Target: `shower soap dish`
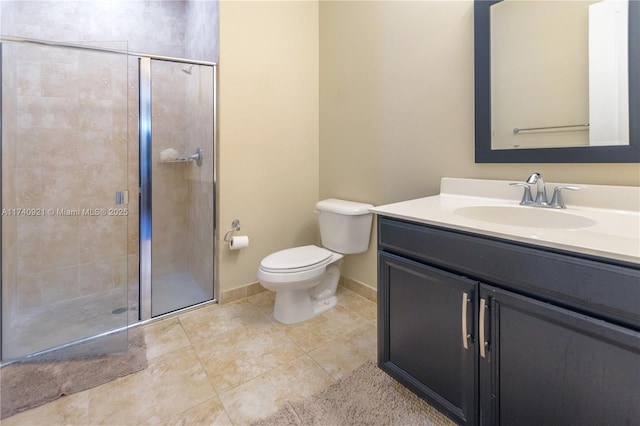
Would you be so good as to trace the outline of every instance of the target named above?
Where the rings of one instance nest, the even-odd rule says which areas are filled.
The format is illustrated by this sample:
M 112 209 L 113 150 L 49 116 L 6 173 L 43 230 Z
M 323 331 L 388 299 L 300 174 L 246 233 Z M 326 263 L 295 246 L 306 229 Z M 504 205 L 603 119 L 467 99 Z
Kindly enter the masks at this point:
M 166 163 L 173 163 L 184 162 L 195 161 L 198 166 L 202 166 L 202 151 L 201 147 L 196 149 L 196 153 L 188 157 L 181 157 L 178 152 L 178 151 L 172 148 L 161 151 L 160 156 L 160 161 Z
M 180 156 L 177 150 L 172 148 L 167 148 L 169 149 L 164 149 L 160 154 L 160 161 L 164 162 L 175 161 L 179 160 Z

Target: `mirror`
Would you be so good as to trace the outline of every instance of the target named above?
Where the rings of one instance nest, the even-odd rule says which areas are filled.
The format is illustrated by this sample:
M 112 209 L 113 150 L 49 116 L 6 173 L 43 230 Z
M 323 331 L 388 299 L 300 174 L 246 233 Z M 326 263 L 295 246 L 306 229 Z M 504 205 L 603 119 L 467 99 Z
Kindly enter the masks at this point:
M 640 162 L 640 80 L 640 1 L 627 2 L 588 0 L 583 1 L 475 0 L 475 81 L 476 163 L 511 163 Z M 609 27 L 609 33 L 623 33 L 616 41 L 608 38 L 604 52 L 610 56 L 605 60 L 598 56 L 597 41 L 601 38 L 589 37 L 589 7 L 592 3 L 597 10 L 591 18 L 591 26 L 598 25 L 597 17 L 602 16 L 602 7 L 610 8 L 610 4 L 625 5 L 624 21 Z M 612 43 L 625 50 L 619 56 L 611 58 Z M 603 13 L 620 18 L 620 13 L 616 10 Z

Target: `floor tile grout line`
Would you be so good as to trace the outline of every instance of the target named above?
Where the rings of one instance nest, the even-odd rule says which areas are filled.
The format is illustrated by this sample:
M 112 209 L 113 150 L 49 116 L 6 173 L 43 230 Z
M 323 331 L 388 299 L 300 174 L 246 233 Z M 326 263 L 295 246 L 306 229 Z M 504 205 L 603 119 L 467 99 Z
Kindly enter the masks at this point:
M 202 361 L 201 356 L 195 348 L 192 340 L 179 317 L 178 315 L 178 322 L 186 336 L 202 370 L 205 374 L 209 383 L 211 386 L 215 394 L 215 398 L 217 398 L 224 410 L 225 414 L 229 420 L 233 425 L 233 422 L 228 410 L 223 401 L 220 397 L 220 393 L 216 387 L 214 381 L 210 376 Z M 214 399 L 210 398 L 205 401 L 201 402 L 201 404 L 212 399 Z M 195 406 L 189 408 L 190 410 L 200 404 L 196 404 Z M 185 410 L 181 412 L 187 412 Z
M 370 302 L 374 307 L 376 303 L 369 300 L 346 288 L 339 291 L 348 297 L 343 297 L 343 302 L 346 298 L 348 303 L 339 305 L 341 310 L 348 313 L 357 322 L 362 324 L 357 326 L 350 332 L 339 338 L 334 334 L 326 335 L 331 338 L 329 341 L 317 346 L 309 347 L 307 351 L 293 338 L 286 331 L 288 326 L 284 325 L 279 325 L 266 308 L 264 304 L 268 300 L 264 299 L 255 298 L 253 302 L 247 299 L 246 308 L 249 313 L 255 314 L 257 322 L 254 324 L 263 323 L 271 329 L 272 327 L 282 333 L 288 342 L 301 353 L 286 361 L 273 366 L 269 366 L 265 371 L 247 380 L 242 383 L 221 392 L 217 390 L 213 379 L 205 368 L 204 360 L 201 355 L 205 353 L 196 351 L 196 345 L 200 344 L 200 340 L 195 338 L 199 335 L 197 333 L 189 334 L 184 319 L 185 316 L 191 314 L 191 312 L 178 315 L 172 319 L 166 319 L 166 321 L 174 321 L 177 320 L 174 324 L 179 324 L 179 328 L 186 338 L 186 342 L 181 347 L 173 349 L 155 357 L 150 360 L 151 363 L 159 361 L 164 357 L 179 351 L 191 351 L 197 361 L 200 370 L 205 372 L 207 382 L 213 390 L 211 397 L 185 408 L 180 406 L 178 411 L 172 411 L 163 421 L 168 421 L 176 417 L 182 416 L 183 420 L 190 414 L 188 412 L 199 405 L 204 404 L 216 398 L 216 404 L 220 404 L 221 409 L 219 412 L 221 417 L 223 412 L 231 423 L 235 425 L 242 425 L 232 418 L 228 407 L 221 396 L 240 385 L 248 383 L 266 374 L 273 374 L 274 371 L 280 369 L 286 374 L 286 370 L 285 366 L 299 360 L 304 359 L 309 361 L 308 366 L 314 368 L 320 368 L 324 374 L 319 374 L 317 378 L 324 377 L 328 378 L 326 383 L 336 383 L 338 379 L 334 378 L 329 371 L 322 366 L 321 361 L 311 356 L 312 352 L 326 345 L 328 346 L 335 345 L 338 340 L 342 339 L 351 344 L 350 340 L 358 330 L 366 331 L 366 327 L 375 326 L 375 319 L 368 318 L 366 309 Z M 369 346 L 365 344 L 369 339 L 362 340 L 362 351 L 354 342 L 353 345 L 356 352 L 364 356 L 368 355 L 363 351 Z M 231 333 L 238 331 L 240 328 L 251 327 L 248 323 L 229 330 L 227 331 Z M 331 327 L 335 332 L 340 331 L 340 321 L 334 324 L 339 328 Z M 204 342 L 214 339 L 216 335 L 203 337 Z M 236 310 L 233 309 L 231 318 L 238 316 L 244 315 L 246 312 L 235 315 Z M 90 411 L 87 405 L 85 415 L 89 416 Z M 142 326 L 146 328 L 155 325 L 155 323 Z M 215 310 L 224 308 L 220 305 L 216 305 Z M 361 303 L 360 298 L 367 302 Z M 360 315 L 362 311 L 366 315 Z M 321 385 L 326 387 L 330 385 Z M 171 325 L 167 322 L 166 325 Z
M 332 384 L 336 383 L 337 381 L 331 374 L 310 355 L 310 352 L 320 347 L 320 346 L 313 347 L 308 350 L 306 350 L 286 333 L 286 326 L 283 326 L 275 321 L 272 316 L 264 313 L 255 305 L 254 306 L 266 319 L 280 330 L 281 330 L 286 338 L 301 351 L 300 355 L 286 362 L 273 367 L 268 370 L 218 394 L 219 398 L 222 403 L 228 416 L 233 424 L 233 421 L 224 402 L 224 398 L 219 397 L 223 394 L 229 392 L 237 387 L 255 380 L 264 375 L 270 373 L 304 357 L 309 360 L 320 369 Z M 369 322 L 360 315 L 357 315 L 362 320 Z M 327 342 L 328 345 L 338 339 L 332 339 L 331 342 Z M 357 314 L 347 307 L 343 308 Z
M 250 378 L 239 384 L 221 392 L 217 390 L 208 372 L 204 367 L 200 354 L 195 350 L 193 338 L 188 333 L 179 315 L 178 322 L 187 338 L 189 345 L 197 357 L 199 365 L 205 373 L 209 383 L 215 391 L 215 397 L 221 403 L 227 417 L 233 424 L 235 424 L 221 395 L 230 391 L 242 385 L 274 371 L 304 357 L 309 360 L 320 369 L 332 384 L 338 381 L 315 359 L 309 353 L 324 345 L 312 347 L 306 350 L 286 333 L 286 327 L 279 328 L 282 332 L 285 338 L 301 351 L 300 355 L 294 358 L 276 366 L 272 367 L 258 375 Z M 260 317 L 267 320 L 274 328 L 278 326 L 272 316 L 265 313 L 254 304 L 252 304 L 252 309 L 256 311 Z M 344 309 L 354 314 L 363 321 L 368 322 L 368 318 L 366 318 L 346 306 L 342 305 Z M 330 345 L 338 339 L 333 339 L 329 342 L 326 342 L 325 345 Z M 184 412 L 198 405 L 197 404 L 180 412 Z M 355 345 L 353 345 L 357 352 L 361 353 Z M 210 400 L 211 398 L 200 403 L 200 404 Z M 343 337 L 347 338 L 348 334 Z
M 307 354 L 308 357 L 325 373 L 329 378 L 332 382 L 332 384 L 334 384 L 338 381 L 321 365 L 320 365 L 318 361 L 311 356 L 312 355 Z
M 193 347 L 194 343 L 184 327 L 184 324 L 180 321 L 180 317 L 178 317 L 179 322 L 196 356 L 201 367 L 205 373 L 209 382 L 213 388 L 225 411 L 225 413 L 231 422 L 232 419 L 226 406 L 225 407 L 224 400 L 219 397 L 223 394 L 228 392 L 267 373 L 272 371 L 285 365 L 292 360 L 282 363 L 263 372 L 231 387 L 220 392 L 216 387 L 214 381 L 209 374 L 202 361 L 200 354 Z M 267 315 L 260 311 L 260 309 L 254 305 L 252 305 L 252 309 L 256 311 L 260 317 L 268 321 L 269 325 L 276 326 Z M 305 354 L 301 348 L 284 333 L 283 333 L 285 337 L 291 341 L 302 352 L 301 356 Z M 229 330 L 228 332 L 233 332 L 240 328 L 245 328 L 243 325 L 233 330 Z M 299 358 L 297 357 L 293 359 Z

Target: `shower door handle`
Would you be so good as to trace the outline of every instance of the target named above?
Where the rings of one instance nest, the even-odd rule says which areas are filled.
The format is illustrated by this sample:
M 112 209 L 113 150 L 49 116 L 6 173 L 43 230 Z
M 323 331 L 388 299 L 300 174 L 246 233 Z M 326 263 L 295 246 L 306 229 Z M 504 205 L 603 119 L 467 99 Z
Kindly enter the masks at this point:
M 124 190 L 122 191 L 117 191 L 116 194 L 116 203 L 117 205 L 128 204 L 129 200 L 129 192 L 128 190 Z

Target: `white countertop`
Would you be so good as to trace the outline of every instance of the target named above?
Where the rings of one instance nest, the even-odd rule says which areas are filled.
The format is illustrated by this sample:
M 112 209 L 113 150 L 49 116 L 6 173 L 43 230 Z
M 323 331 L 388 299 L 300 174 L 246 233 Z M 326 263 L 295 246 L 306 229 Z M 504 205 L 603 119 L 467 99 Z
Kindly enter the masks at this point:
M 370 211 L 376 214 L 485 235 L 532 244 L 640 264 L 640 188 L 634 187 L 570 184 L 580 186 L 582 190 L 564 194 L 567 208 L 557 212 L 581 216 L 594 221 L 593 225 L 576 229 L 515 226 L 467 218 L 455 212 L 459 208 L 474 206 L 506 206 L 525 209 L 541 209 L 536 207 L 519 206 L 523 188 L 509 186 L 509 181 L 443 178 L 439 195 L 373 207 Z M 551 183 L 546 186 L 550 197 L 554 186 L 568 184 Z M 546 209 L 548 213 L 556 210 Z

